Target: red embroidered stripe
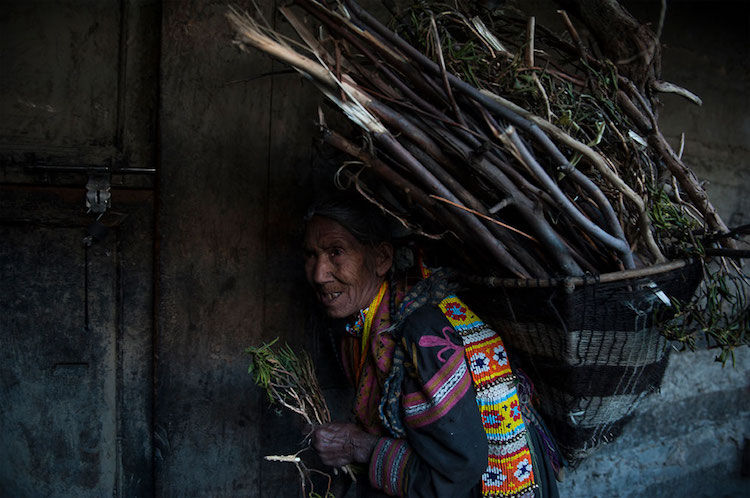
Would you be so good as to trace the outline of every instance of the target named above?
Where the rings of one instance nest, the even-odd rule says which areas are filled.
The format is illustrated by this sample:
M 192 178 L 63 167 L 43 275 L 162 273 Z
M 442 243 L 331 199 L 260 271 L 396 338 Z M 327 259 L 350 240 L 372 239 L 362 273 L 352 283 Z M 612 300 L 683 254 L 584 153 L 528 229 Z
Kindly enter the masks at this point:
M 377 489 L 381 489 L 387 494 L 393 496 L 405 494 L 405 483 L 406 485 L 405 473 L 408 462 L 412 452 L 405 440 L 399 439 L 381 438 L 373 451 L 371 459 L 368 473 L 371 485 Z
M 402 404 L 405 413 L 404 422 L 413 427 L 421 427 L 434 422 L 447 414 L 467 392 L 471 383 L 471 378 L 468 374 L 464 356 L 462 350 L 456 350 L 446 363 L 426 384 L 423 391 L 408 394 L 403 397 Z

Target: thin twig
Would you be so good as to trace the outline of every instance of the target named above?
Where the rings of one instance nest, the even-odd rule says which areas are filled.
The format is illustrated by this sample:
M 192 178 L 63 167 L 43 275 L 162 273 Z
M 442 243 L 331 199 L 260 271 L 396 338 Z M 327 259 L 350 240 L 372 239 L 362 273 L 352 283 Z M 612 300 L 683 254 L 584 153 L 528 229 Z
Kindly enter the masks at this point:
M 457 208 L 464 210 L 480 217 L 505 228 L 515 232 L 533 241 L 538 243 L 538 241 L 533 237 L 529 235 L 524 232 L 484 214 L 451 201 L 442 197 L 430 194 L 430 197 L 441 201 L 451 205 Z
M 535 17 L 531 16 L 528 21 L 527 32 L 526 63 L 528 67 L 534 67 L 534 47 L 535 25 Z M 552 113 L 547 93 L 538 76 L 537 72 L 533 70 L 532 75 L 534 82 L 541 94 L 545 105 L 547 120 L 552 121 Z
M 431 24 L 436 46 L 436 52 L 442 73 L 442 79 L 446 94 L 447 94 L 456 119 L 461 125 L 466 126 L 463 116 L 457 104 L 450 85 L 443 55 L 440 39 L 436 22 L 434 16 L 430 16 Z

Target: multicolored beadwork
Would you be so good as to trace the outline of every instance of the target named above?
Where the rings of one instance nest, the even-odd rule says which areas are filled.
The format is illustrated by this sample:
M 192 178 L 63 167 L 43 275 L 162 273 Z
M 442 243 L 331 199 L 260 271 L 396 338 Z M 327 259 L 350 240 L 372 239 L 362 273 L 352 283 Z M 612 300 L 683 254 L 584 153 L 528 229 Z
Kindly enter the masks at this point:
M 488 467 L 482 477 L 483 497 L 517 497 L 529 495 L 536 486 L 524 422 L 520 412 L 520 405 L 515 386 L 515 377 L 512 373 L 502 339 L 476 315 L 454 294 L 444 299 L 439 306 L 450 323 L 463 339 L 465 356 L 477 394 L 477 401 L 489 443 Z

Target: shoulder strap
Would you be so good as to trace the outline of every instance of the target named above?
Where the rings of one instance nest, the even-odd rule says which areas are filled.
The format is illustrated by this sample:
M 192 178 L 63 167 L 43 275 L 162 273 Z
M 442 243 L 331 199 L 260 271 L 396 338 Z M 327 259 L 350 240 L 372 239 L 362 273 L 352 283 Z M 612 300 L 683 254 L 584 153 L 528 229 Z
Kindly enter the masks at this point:
M 466 359 L 476 392 L 476 397 L 489 445 L 488 467 L 482 477 L 483 497 L 513 497 L 531 495 L 536 487 L 532 465 L 532 459 L 516 387 L 516 378 L 511 369 L 506 350 L 499 335 L 490 328 L 455 295 L 451 295 L 440 301 L 439 308 L 462 339 Z

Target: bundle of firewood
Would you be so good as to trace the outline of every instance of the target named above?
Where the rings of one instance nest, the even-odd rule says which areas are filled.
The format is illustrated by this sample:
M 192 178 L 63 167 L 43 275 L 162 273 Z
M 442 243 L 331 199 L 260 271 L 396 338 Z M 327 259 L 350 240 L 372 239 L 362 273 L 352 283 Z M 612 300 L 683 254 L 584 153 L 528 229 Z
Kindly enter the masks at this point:
M 733 240 L 697 180 L 659 131 L 654 103 L 657 91 L 674 91 L 698 103 L 699 99 L 683 88 L 658 80 L 658 38 L 637 23 L 630 27 L 630 35 L 640 37 L 631 62 L 594 57 L 569 17 L 560 11 L 568 31 L 565 39 L 510 11 L 472 10 L 474 3 L 421 1 L 394 17 L 391 30 L 353 1 L 295 0 L 295 5 L 279 9 L 300 38 L 294 42 L 271 29 L 259 13 L 249 14 L 232 9 L 226 14 L 237 34 L 236 44 L 242 49 L 255 47 L 287 64 L 309 78 L 347 119 L 348 126 L 328 126 L 320 113 L 323 140 L 349 157 L 338 172 L 339 182 L 348 184 L 418 235 L 441 239 L 490 274 L 520 278 L 578 277 L 628 270 L 718 251 L 737 251 Z M 611 16 L 633 19 L 615 9 Z
M 645 99 L 636 86 L 610 66 L 567 44 L 574 64 L 553 61 L 549 52 L 538 49 L 533 21 L 521 27 L 521 53 L 512 53 L 480 16 L 469 18 L 466 11 L 426 9 L 411 12 L 413 35 L 423 26 L 421 44 L 429 49 L 432 59 L 350 1 L 330 7 L 316 0 L 299 0 L 300 12 L 287 7 L 280 9 L 303 43 L 290 42 L 252 16 L 231 10 L 228 16 L 237 31 L 239 43 L 259 48 L 307 75 L 365 133 L 363 139 L 325 128 L 325 141 L 356 159 L 364 168 L 348 168 L 349 178 L 364 194 L 419 233 L 458 238 L 466 251 L 487 256 L 490 267 L 521 278 L 597 274 L 665 261 L 674 242 L 673 226 L 654 226 L 653 211 L 682 217 L 682 231 L 693 233 L 701 225 L 717 231 L 726 230 L 697 183 L 661 136 Z M 493 91 L 492 72 L 501 72 L 504 65 L 514 71 L 514 84 L 528 82 L 545 103 L 542 116 Z M 588 99 L 595 101 L 595 137 L 562 107 L 567 99 Z M 450 71 L 466 66 L 467 37 L 472 35 L 470 50 L 483 74 L 470 83 Z M 672 175 L 665 181 L 656 161 L 663 161 Z M 555 50 L 563 54 L 567 46 L 559 39 Z

